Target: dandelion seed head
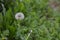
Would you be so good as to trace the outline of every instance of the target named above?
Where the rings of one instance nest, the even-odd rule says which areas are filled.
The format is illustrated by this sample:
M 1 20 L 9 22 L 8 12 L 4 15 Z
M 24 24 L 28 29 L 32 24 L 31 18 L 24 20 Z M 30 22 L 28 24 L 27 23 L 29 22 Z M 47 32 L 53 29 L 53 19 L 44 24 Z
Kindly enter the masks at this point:
M 24 14 L 21 12 L 15 14 L 15 19 L 18 20 L 23 20 L 24 18 Z

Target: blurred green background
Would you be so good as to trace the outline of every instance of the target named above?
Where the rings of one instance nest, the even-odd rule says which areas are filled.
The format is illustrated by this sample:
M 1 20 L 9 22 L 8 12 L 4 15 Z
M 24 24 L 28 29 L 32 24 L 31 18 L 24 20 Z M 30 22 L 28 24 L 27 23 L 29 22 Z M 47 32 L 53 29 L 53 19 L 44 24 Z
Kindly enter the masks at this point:
M 60 40 L 60 12 L 59 11 L 55 11 L 47 4 L 49 4 L 49 0 L 0 0 L 0 40 Z M 22 12 L 24 14 L 25 18 L 22 20 L 16 20 L 15 18 L 15 14 L 19 12 Z M 32 33 L 31 31 L 32 29 Z

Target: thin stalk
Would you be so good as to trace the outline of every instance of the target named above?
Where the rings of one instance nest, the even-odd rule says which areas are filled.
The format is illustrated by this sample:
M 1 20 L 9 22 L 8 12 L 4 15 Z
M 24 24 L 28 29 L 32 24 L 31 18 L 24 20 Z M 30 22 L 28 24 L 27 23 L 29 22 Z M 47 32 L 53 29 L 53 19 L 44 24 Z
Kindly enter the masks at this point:
M 27 37 L 26 40 L 28 40 L 32 32 L 32 30 L 30 30 L 30 32 Z
M 3 28 L 5 25 L 5 11 L 6 11 L 3 3 L 1 3 L 3 9 L 2 13 L 3 21 Z

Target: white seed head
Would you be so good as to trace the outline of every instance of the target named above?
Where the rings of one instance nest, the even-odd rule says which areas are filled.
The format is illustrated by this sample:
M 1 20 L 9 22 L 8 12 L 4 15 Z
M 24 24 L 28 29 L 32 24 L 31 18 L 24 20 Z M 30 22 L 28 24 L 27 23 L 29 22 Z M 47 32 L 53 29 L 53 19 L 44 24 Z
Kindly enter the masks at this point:
M 23 20 L 24 18 L 24 14 L 21 12 L 17 13 L 16 12 L 15 19 L 18 20 Z

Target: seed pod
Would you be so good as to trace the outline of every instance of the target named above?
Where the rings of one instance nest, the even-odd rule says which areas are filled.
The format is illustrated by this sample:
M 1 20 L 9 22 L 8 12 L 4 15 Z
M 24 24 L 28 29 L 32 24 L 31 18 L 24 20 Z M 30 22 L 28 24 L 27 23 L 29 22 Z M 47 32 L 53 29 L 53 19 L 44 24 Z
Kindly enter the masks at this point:
M 23 20 L 24 18 L 24 14 L 21 12 L 17 13 L 16 12 L 15 19 L 18 20 Z

